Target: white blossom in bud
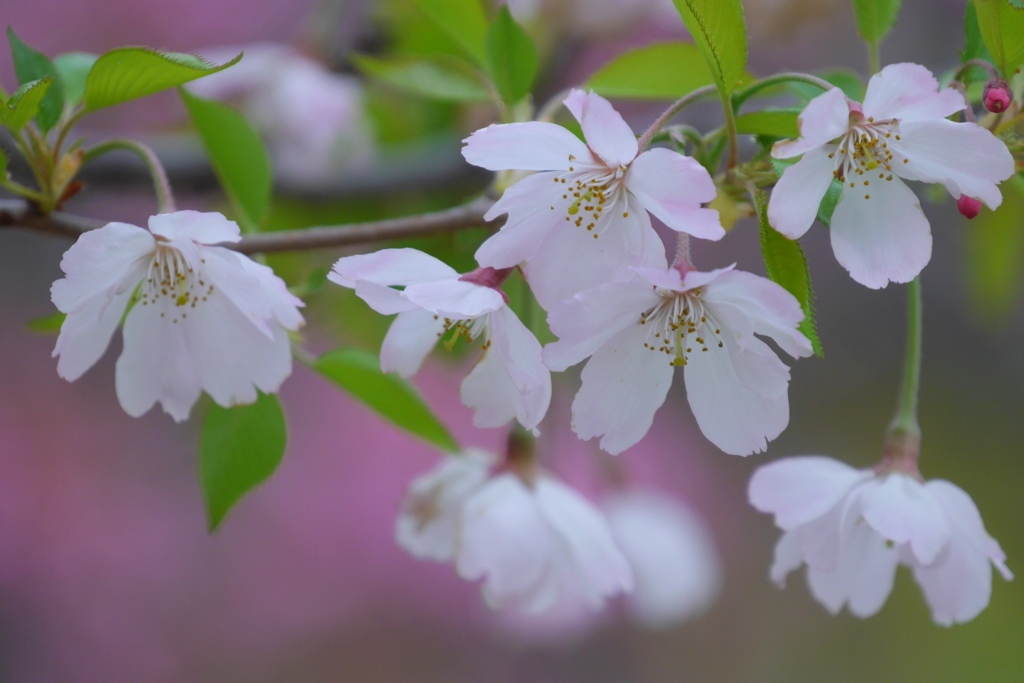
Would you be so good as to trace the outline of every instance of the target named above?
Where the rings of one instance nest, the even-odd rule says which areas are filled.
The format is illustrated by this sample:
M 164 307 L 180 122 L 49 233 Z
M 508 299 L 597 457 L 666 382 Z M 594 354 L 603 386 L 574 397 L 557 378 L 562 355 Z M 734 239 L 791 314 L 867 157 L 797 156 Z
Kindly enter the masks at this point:
M 760 511 L 774 514 L 776 524 L 785 532 L 777 545 L 770 577 L 781 586 L 789 573 L 806 563 L 808 584 L 814 597 L 835 615 L 845 604 L 853 615 L 866 619 L 880 610 L 892 589 L 898 564 L 909 567 L 922 589 L 936 623 L 946 626 L 971 620 L 987 605 L 991 597 L 993 564 L 1006 580 L 1013 579 L 999 544 L 986 531 L 977 508 L 970 496 L 952 483 L 941 480 L 922 481 L 919 477 L 897 471 L 858 470 L 823 455 L 787 458 L 757 469 L 748 487 L 751 504 Z
M 719 595 L 722 581 L 721 563 L 709 530 L 703 520 L 685 505 L 669 496 L 652 490 L 630 489 L 614 493 L 604 500 L 603 507 L 616 541 L 632 567 L 635 579 L 635 588 L 627 600 L 631 614 L 637 622 L 651 629 L 666 628 L 699 616 L 709 608 Z
M 177 421 L 185 420 L 203 390 L 224 407 L 256 401 L 258 391 L 274 393 L 291 371 L 291 352 L 287 330 L 297 330 L 304 322 L 297 308 L 303 305 L 269 268 L 227 248 L 209 245 L 240 240 L 239 227 L 219 214 L 181 211 L 150 217 L 147 229 L 116 222 L 86 233 L 66 252 L 60 265 L 66 277 L 54 283 L 50 292 L 56 308 L 67 314 L 54 350 L 59 375 L 70 382 L 78 378 L 100 358 L 123 317 L 123 351 L 116 364 L 116 392 L 123 409 L 132 416 L 141 416 L 157 401 Z
M 508 273 L 486 268 L 462 275 L 436 258 L 413 249 L 386 249 L 370 254 L 345 257 L 338 260 L 328 278 L 352 290 L 380 314 L 398 314 L 383 341 L 380 358 L 382 370 L 408 378 L 415 374 L 438 341 L 448 334 L 446 345 L 451 346 L 461 337 L 470 342 L 483 338 L 483 355 L 461 385 L 460 393 L 464 403 L 475 410 L 474 424 L 479 427 L 499 427 L 516 418 L 527 429 L 534 429 L 546 414 L 551 398 L 551 375 L 541 360 L 541 345 L 510 308 L 500 287 Z
M 963 95 L 951 88 L 940 90 L 938 82 L 926 68 L 912 63 L 890 64 L 870 79 L 863 104 L 850 100 L 836 87 L 813 99 L 799 116 L 801 138 L 776 143 L 772 155 L 780 159 L 804 156 L 785 170 L 770 198 L 767 216 L 772 227 L 793 240 L 803 235 L 813 223 L 821 201 L 834 179 L 841 181 L 842 192 L 830 222 L 831 243 L 837 259 L 857 282 L 872 288 L 883 288 L 890 282 L 912 281 L 930 260 L 932 241 L 929 224 L 914 193 L 904 184 L 903 179 L 943 184 L 955 199 L 964 196 L 979 199 L 994 210 L 1003 200 L 997 184 L 1014 174 L 1014 161 L 1006 145 L 989 131 L 973 123 L 957 123 L 945 118 L 967 107 Z
M 714 199 L 718 190 L 707 171 L 694 159 L 664 148 L 641 151 L 635 134 L 608 101 L 596 94 L 575 90 L 563 101 L 582 126 L 586 144 L 564 127 L 545 121 L 491 125 L 466 138 L 462 154 L 470 163 L 491 170 L 539 171 L 512 185 L 485 216 L 489 220 L 508 213 L 506 224 L 480 247 L 475 256 L 480 265 L 506 269 L 525 262 L 524 272 L 539 302 L 546 308 L 581 291 L 611 280 L 624 266 L 666 267 L 664 246 L 652 226 L 648 212 L 663 221 L 669 228 L 707 239 L 719 239 L 725 234 L 717 211 L 700 206 Z
M 544 361 L 557 372 L 590 357 L 582 373 L 582 386 L 572 406 L 574 432 L 583 440 L 601 436 L 600 447 L 614 455 L 637 443 L 648 431 L 658 408 L 663 404 L 676 368 L 682 366 L 689 404 L 704 435 L 725 452 L 742 456 L 761 451 L 789 424 L 788 394 L 789 369 L 757 334 L 773 338 L 783 350 L 795 358 L 812 355 L 811 343 L 797 328 L 804 315 L 797 300 L 783 288 L 767 279 L 728 268 L 707 272 L 633 268 L 635 277 L 590 289 L 549 309 L 549 325 L 560 340 L 544 348 Z

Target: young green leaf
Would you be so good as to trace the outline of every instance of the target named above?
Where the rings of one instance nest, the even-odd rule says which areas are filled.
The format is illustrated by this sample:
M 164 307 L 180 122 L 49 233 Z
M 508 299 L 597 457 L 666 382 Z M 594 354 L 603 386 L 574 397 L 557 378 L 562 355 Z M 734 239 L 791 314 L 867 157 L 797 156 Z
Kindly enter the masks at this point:
M 416 0 L 417 4 L 428 17 L 440 28 L 470 57 L 481 67 L 486 67 L 487 61 L 485 42 L 488 26 L 481 0 Z
M 84 97 L 86 79 L 97 58 L 94 54 L 82 52 L 63 53 L 54 58 L 53 63 L 60 76 L 66 103 L 69 106 L 77 105 Z
M 260 394 L 255 403 L 227 409 L 213 403 L 206 415 L 200 437 L 199 460 L 199 476 L 205 500 L 209 532 L 216 530 L 226 514 L 245 494 L 264 481 L 275 471 L 283 457 L 287 440 L 285 418 L 276 396 Z
M 251 232 L 258 229 L 267 211 L 271 194 L 272 174 L 268 154 L 259 136 L 244 117 L 224 104 L 192 95 L 182 88 L 178 88 L 182 99 L 197 130 L 220 182 L 238 214 L 239 222 L 244 232 Z
M 39 112 L 41 104 L 53 82 L 51 76 L 42 79 L 26 83 L 20 86 L 0 108 L 0 123 L 13 133 L 17 133 Z
M 810 340 L 815 354 L 823 357 L 823 349 L 816 330 L 813 306 L 813 292 L 806 259 L 798 240 L 790 240 L 776 231 L 769 225 L 767 217 L 767 194 L 758 190 L 755 196 L 755 206 L 758 217 L 762 253 L 768 277 L 791 293 L 798 301 L 806 316 L 799 326 L 800 331 Z
M 725 97 L 730 95 L 742 79 L 746 68 L 747 56 L 747 42 L 743 10 L 741 0 L 672 0 L 701 52 L 719 89 Z
M 872 45 L 878 45 L 885 37 L 892 28 L 897 18 L 902 0 L 853 0 L 853 6 L 859 34 L 867 42 Z
M 680 98 L 698 88 L 714 83 L 714 78 L 698 47 L 691 43 L 669 42 L 653 44 L 627 52 L 615 58 L 600 69 L 589 80 L 586 86 L 605 97 L 620 98 L 674 100 Z
M 51 83 L 38 106 L 36 117 L 36 123 L 44 134 L 56 125 L 63 111 L 64 99 L 57 69 L 47 56 L 29 47 L 18 38 L 11 26 L 7 30 L 15 70 L 20 84 L 24 85 L 34 81 L 50 79 Z
M 357 348 L 342 348 L 327 353 L 319 357 L 313 365 L 316 370 L 340 386 L 383 417 L 403 429 L 446 451 L 455 452 L 459 450 L 459 446 L 447 429 L 433 413 L 413 386 L 395 375 L 382 373 L 376 355 Z
M 523 98 L 530 90 L 537 72 L 538 64 L 537 50 L 530 36 L 513 18 L 506 4 L 500 11 L 486 33 L 486 48 L 489 66 L 496 88 L 506 104 L 511 106 Z
M 33 332 L 40 334 L 58 334 L 66 317 L 66 313 L 58 312 L 51 314 L 31 319 L 25 323 L 26 327 Z M 0 171 L 0 176 L 2 176 L 2 171 Z
M 223 70 L 235 64 L 242 58 L 241 53 L 232 60 L 220 66 L 210 64 L 193 55 L 169 52 L 163 53 L 140 47 L 127 47 L 113 50 L 99 56 L 91 68 L 86 79 L 84 94 L 85 108 L 91 111 L 125 102 L 178 86 L 201 77 Z
M 1012 75 L 1024 62 L 1024 9 L 1017 9 L 1006 0 L 974 0 L 973 4 L 976 10 L 980 33 L 995 63 L 1004 78 L 1009 79 Z
M 438 100 L 460 102 L 484 102 L 489 100 L 487 86 L 481 74 L 472 65 L 456 57 L 441 55 L 406 57 L 378 58 L 362 55 L 353 55 L 353 61 L 363 72 L 395 87 Z
M 783 138 L 798 138 L 800 134 L 797 119 L 802 110 L 795 108 L 791 109 L 767 109 L 741 114 L 736 119 L 737 132 L 743 134 L 764 135 Z

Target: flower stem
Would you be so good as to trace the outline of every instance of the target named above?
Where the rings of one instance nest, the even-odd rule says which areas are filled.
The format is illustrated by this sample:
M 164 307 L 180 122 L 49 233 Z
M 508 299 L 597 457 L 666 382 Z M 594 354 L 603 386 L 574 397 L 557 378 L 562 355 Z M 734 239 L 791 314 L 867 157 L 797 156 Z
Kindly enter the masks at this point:
M 171 187 L 164 168 L 153 150 L 143 143 L 127 139 L 113 139 L 100 144 L 87 150 L 84 156 L 84 162 L 108 152 L 119 149 L 129 151 L 137 155 L 145 162 L 153 180 L 158 206 L 158 213 L 170 213 L 176 210 Z
M 785 72 L 762 79 L 733 95 L 732 99 L 734 110 L 738 111 L 751 96 L 765 89 L 778 84 L 788 82 L 803 82 L 817 87 L 824 91 L 832 89 L 835 85 L 818 77 L 809 74 L 797 72 Z
M 726 167 L 727 171 L 730 171 L 738 165 L 738 136 L 735 115 L 735 111 L 731 97 L 722 92 L 722 101 L 729 143 L 729 155 Z
M 649 145 L 653 137 L 673 118 L 684 108 L 694 102 L 716 93 L 716 86 L 708 85 L 697 89 L 684 96 L 671 105 L 666 111 L 662 113 L 640 137 L 638 143 L 640 153 Z
M 896 416 L 890 426 L 889 431 L 890 435 L 901 434 L 919 438 L 920 432 L 917 415 L 922 349 L 922 299 L 920 278 L 916 278 L 907 285 L 907 334 L 903 375 Z

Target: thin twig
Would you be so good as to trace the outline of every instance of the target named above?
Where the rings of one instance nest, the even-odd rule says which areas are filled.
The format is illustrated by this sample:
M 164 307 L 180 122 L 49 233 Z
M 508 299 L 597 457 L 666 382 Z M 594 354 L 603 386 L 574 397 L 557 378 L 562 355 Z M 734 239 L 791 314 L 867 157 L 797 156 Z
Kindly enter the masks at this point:
M 487 197 L 481 197 L 466 204 L 436 212 L 370 222 L 325 226 L 294 230 L 246 235 L 240 242 L 221 245 L 245 254 L 308 250 L 378 242 L 407 237 L 432 235 L 484 226 L 499 227 L 501 220 L 486 222 L 483 216 L 495 201 Z M 24 200 L 0 200 L 0 228 L 17 228 L 75 239 L 85 232 L 104 226 L 104 221 L 61 212 L 42 215 Z

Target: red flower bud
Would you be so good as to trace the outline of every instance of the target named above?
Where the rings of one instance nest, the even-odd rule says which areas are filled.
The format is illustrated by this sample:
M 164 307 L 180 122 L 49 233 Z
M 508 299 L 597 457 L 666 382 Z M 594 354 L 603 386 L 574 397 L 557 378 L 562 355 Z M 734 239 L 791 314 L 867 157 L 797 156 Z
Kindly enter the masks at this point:
M 980 200 L 962 194 L 961 196 L 957 201 L 957 206 L 960 213 L 969 219 L 975 218 L 980 212 L 982 204 Z
M 988 111 L 995 113 L 1000 113 L 1006 110 L 1009 106 L 1013 98 L 1012 93 L 1007 83 L 1000 79 L 992 79 L 986 84 L 983 97 L 984 105 Z

